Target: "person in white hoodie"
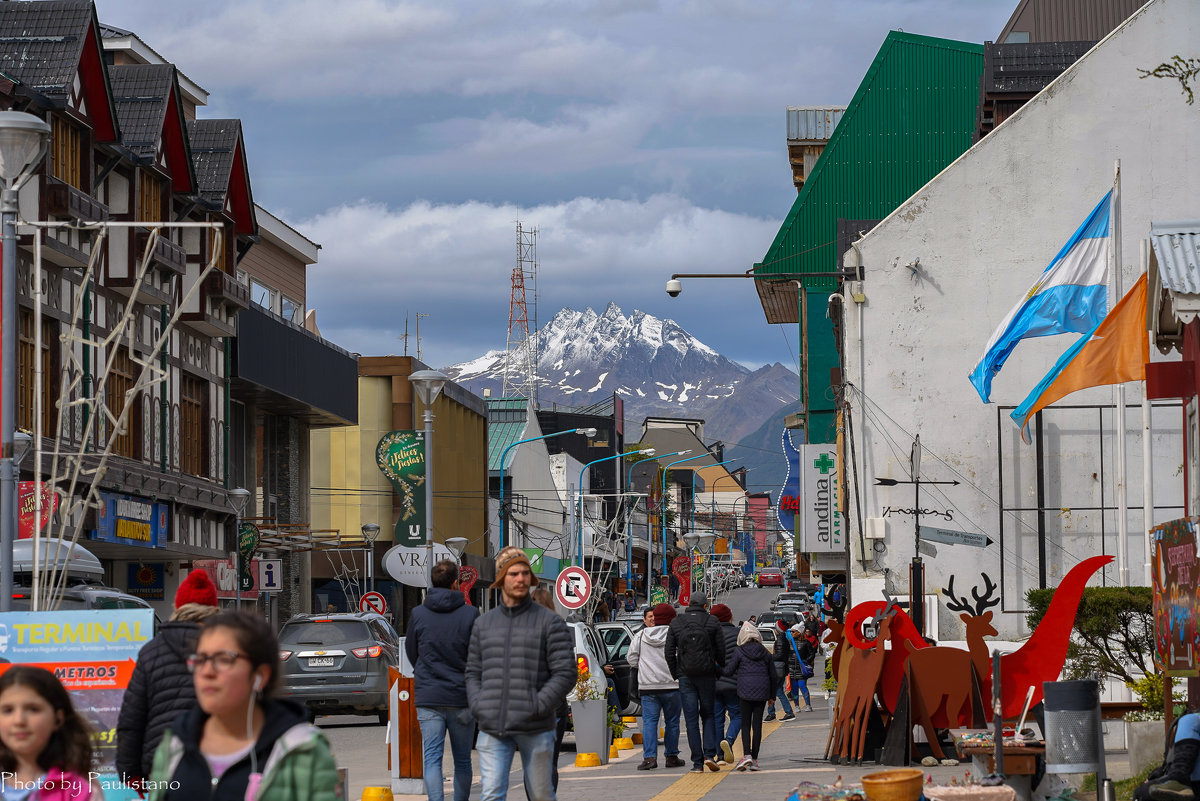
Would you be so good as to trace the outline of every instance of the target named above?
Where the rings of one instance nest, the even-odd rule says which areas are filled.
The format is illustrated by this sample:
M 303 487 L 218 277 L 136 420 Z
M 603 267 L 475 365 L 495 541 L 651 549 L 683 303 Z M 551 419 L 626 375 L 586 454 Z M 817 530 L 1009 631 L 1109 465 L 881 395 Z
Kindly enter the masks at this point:
M 628 655 L 630 666 L 638 670 L 638 686 L 641 697 L 643 737 L 643 760 L 637 770 L 657 769 L 658 732 L 660 711 L 663 716 L 665 767 L 681 767 L 686 764 L 679 756 L 679 740 L 681 703 L 678 681 L 672 677 L 665 658 L 665 646 L 669 623 L 677 616 L 671 604 L 662 603 L 653 608 L 654 626 L 643 629 L 635 636 Z

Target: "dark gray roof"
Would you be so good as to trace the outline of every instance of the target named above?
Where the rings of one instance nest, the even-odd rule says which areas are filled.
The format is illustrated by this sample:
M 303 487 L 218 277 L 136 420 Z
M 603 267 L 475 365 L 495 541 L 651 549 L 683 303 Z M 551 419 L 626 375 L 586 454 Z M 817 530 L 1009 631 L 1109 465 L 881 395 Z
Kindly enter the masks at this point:
M 228 187 L 235 154 L 241 137 L 240 119 L 204 119 L 191 121 L 187 124 L 199 193 L 204 200 L 223 205 Z
M 1036 94 L 1044 88 L 1094 46 L 1094 41 L 1074 41 L 1070 42 L 1043 42 L 1012 44 L 984 43 L 984 69 L 981 78 L 982 91 L 987 94 L 1004 93 Z
M 156 158 L 159 140 L 162 134 L 168 103 L 174 83 L 174 67 L 165 65 L 129 65 L 109 67 L 109 76 L 122 136 L 122 143 L 139 158 Z
M 89 24 L 95 15 L 90 0 L 46 0 L 42 2 L 0 2 L 0 71 L 35 91 L 52 98 L 65 97 L 78 69 Z

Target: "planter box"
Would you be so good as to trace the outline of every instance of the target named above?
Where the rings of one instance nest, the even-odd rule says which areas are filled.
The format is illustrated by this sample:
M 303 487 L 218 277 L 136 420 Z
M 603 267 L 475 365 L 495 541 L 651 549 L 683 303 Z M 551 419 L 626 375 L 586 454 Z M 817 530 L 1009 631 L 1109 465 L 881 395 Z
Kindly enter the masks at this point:
M 1165 725 L 1163 720 L 1155 721 L 1133 722 L 1125 722 L 1129 762 L 1129 772 L 1132 777 L 1148 767 L 1161 764 L 1165 746 Z
M 609 747 L 611 743 L 611 731 L 607 724 L 607 699 L 570 701 L 576 745 L 576 753 L 597 753 L 603 765 L 609 762 Z

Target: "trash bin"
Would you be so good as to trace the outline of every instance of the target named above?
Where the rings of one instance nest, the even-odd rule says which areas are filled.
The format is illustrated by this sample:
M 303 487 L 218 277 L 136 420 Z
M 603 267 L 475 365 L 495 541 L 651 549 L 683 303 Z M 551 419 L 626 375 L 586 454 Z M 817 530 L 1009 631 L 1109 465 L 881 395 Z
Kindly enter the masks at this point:
M 1073 681 L 1045 682 L 1043 686 L 1045 711 L 1046 773 L 1061 774 L 1104 773 L 1103 743 L 1100 716 L 1099 685 L 1094 679 Z

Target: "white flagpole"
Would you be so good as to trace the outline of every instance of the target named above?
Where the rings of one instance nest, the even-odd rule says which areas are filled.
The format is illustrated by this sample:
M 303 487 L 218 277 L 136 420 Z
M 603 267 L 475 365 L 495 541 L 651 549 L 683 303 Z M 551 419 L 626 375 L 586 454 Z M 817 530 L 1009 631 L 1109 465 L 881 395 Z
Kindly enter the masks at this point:
M 1142 438 L 1143 462 L 1143 510 L 1145 535 L 1144 544 L 1144 582 L 1147 587 L 1152 586 L 1151 564 L 1153 551 L 1152 547 L 1151 530 L 1154 524 L 1154 507 L 1152 445 L 1152 409 L 1148 393 L 1148 381 L 1142 381 L 1142 406 L 1143 423 Z M 1140 264 L 1143 275 L 1148 271 L 1149 251 L 1149 240 L 1140 240 Z M 1153 333 L 1145 332 L 1152 346 L 1153 344 Z
M 1115 443 L 1117 472 L 1116 491 L 1118 510 L 1117 571 L 1119 586 L 1128 586 L 1127 548 L 1128 528 L 1127 472 L 1125 439 L 1127 426 L 1125 403 L 1125 385 L 1121 383 L 1114 386 L 1116 436 Z M 1114 167 L 1113 199 L 1110 208 L 1111 232 L 1110 252 L 1114 290 L 1109 306 L 1110 310 L 1123 295 L 1120 213 L 1120 160 L 1116 159 Z

